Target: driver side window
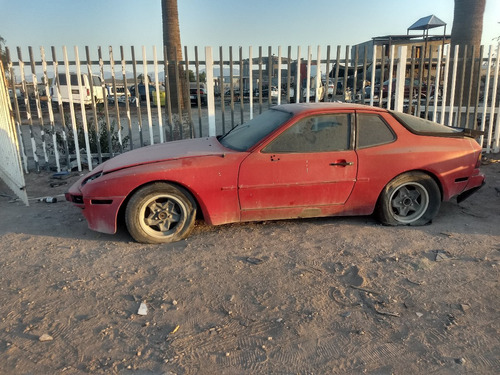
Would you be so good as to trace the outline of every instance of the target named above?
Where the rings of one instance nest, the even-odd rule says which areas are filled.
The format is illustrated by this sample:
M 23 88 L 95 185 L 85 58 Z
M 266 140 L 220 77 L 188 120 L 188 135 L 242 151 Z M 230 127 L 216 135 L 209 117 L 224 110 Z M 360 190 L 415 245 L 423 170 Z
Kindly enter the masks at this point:
M 311 153 L 337 151 L 346 150 L 350 149 L 351 141 L 351 114 L 343 114 L 321 115 L 308 117 L 301 120 L 293 125 L 271 142 L 263 151 L 265 153 Z

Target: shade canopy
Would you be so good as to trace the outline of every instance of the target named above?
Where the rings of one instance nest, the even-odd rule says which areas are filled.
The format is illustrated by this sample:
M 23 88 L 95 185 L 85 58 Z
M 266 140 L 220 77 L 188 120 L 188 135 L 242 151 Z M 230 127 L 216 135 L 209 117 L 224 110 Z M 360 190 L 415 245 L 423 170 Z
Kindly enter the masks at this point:
M 429 15 L 429 16 L 421 18 L 408 28 L 408 30 L 426 30 L 438 27 L 445 26 L 447 24 L 434 15 Z

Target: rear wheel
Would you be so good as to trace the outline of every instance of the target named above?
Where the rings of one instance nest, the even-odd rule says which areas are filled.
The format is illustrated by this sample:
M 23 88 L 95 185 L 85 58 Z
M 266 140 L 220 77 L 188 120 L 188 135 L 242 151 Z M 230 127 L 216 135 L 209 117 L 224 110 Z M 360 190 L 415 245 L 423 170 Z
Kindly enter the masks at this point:
M 379 219 L 383 224 L 395 226 L 398 225 L 424 225 L 430 222 L 436 215 L 439 210 L 441 201 L 441 194 L 439 188 L 434 180 L 428 175 L 418 172 L 412 172 L 398 176 L 386 185 L 379 198 L 377 213 Z
M 125 213 L 125 217 L 127 228 L 130 234 L 136 241 L 146 243 L 165 243 L 178 241 L 187 237 L 193 228 L 196 216 L 196 204 L 193 198 L 185 189 L 165 183 L 154 183 L 138 190 L 131 198 L 127 205 Z

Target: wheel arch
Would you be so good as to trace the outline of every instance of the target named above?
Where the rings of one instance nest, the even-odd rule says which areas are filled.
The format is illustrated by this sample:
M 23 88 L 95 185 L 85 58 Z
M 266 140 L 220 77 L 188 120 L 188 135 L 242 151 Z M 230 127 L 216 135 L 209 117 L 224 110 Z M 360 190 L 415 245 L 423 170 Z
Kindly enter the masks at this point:
M 197 195 L 188 187 L 175 181 L 167 180 L 152 180 L 154 181 L 149 181 L 138 186 L 131 190 L 123 201 L 118 211 L 117 218 L 117 222 L 121 227 L 125 222 L 125 211 L 128 204 L 132 196 L 139 190 L 147 186 L 152 185 L 156 183 L 162 183 L 169 184 L 175 187 L 180 188 L 188 192 L 195 203 L 197 208 L 199 208 L 196 213 L 197 219 L 205 220 L 205 216 L 206 210 L 204 205 L 199 203 L 202 202 Z
M 438 187 L 440 192 L 440 198 L 441 202 L 443 201 L 444 193 L 442 184 L 439 178 L 433 173 L 427 170 L 421 169 L 416 169 L 412 170 L 408 170 L 403 172 L 395 176 L 388 181 L 387 181 L 385 185 L 382 186 L 379 192 L 377 200 L 375 207 L 375 209 L 379 206 L 381 198 L 385 188 L 390 182 L 399 177 L 405 174 L 412 173 L 421 173 L 426 175 L 432 178 Z

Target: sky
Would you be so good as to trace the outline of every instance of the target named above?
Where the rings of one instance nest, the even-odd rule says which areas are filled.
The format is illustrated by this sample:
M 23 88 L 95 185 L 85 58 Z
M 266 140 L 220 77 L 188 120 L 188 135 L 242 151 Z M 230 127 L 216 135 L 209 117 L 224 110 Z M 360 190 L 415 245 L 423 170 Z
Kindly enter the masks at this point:
M 214 46 L 214 55 L 218 53 L 219 46 L 226 48 L 233 45 L 233 54 L 241 46 L 246 52 L 251 45 L 256 52 L 260 45 L 265 52 L 270 45 L 274 49 L 281 46 L 285 52 L 288 46 L 306 48 L 311 45 L 314 52 L 318 44 L 324 51 L 329 44 L 333 48 L 365 42 L 376 36 L 395 34 L 406 34 L 407 28 L 420 18 L 433 14 L 447 23 L 446 33 L 452 32 L 454 0 L 359 0 L 355 1 L 319 0 L 178 0 L 181 42 L 191 53 L 190 60 L 194 59 L 194 45 L 202 51 L 205 46 Z M 93 52 L 99 45 L 106 49 L 109 45 L 118 51 L 119 45 L 151 48 L 154 44 L 159 48 L 162 44 L 162 17 L 160 0 L 0 0 L 0 33 L 13 53 L 18 45 L 27 58 L 28 46 L 32 46 L 36 55 L 42 45 L 48 52 L 53 45 L 58 51 L 65 45 L 70 51 L 75 45 L 81 48 L 80 54 L 84 55 L 84 46 L 89 46 Z M 484 18 L 482 45 L 498 45 L 494 38 L 500 37 L 500 0 L 487 0 Z M 434 33 L 443 34 L 443 28 L 436 28 Z

